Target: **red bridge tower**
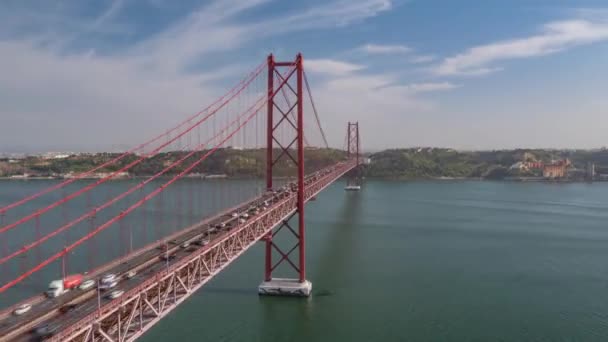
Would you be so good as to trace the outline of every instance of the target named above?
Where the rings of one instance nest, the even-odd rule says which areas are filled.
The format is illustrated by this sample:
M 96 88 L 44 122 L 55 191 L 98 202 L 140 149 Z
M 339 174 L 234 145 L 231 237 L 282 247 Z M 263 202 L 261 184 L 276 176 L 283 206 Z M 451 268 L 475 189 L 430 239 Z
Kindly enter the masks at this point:
M 272 54 L 268 58 L 268 88 L 267 119 L 267 145 L 266 186 L 268 191 L 273 190 L 273 169 L 282 156 L 286 156 L 294 163 L 297 169 L 297 209 L 293 214 L 283 221 L 279 227 L 265 236 L 265 280 L 259 287 L 259 293 L 269 295 L 310 296 L 312 285 L 306 278 L 305 245 L 304 160 L 303 81 L 304 72 L 302 54 L 297 54 L 295 61 L 276 62 Z M 277 233 L 288 229 L 295 237 L 296 242 L 289 250 L 279 247 L 272 239 Z M 298 279 L 273 278 L 272 273 L 281 265 L 285 263 L 298 274 Z M 281 92 L 285 97 L 289 108 L 283 109 L 275 98 Z M 287 141 L 281 141 L 278 128 L 283 129 L 283 137 L 285 128 L 293 133 Z M 289 221 L 297 215 L 297 229 L 293 229 Z M 295 95 L 295 103 L 289 103 L 286 93 Z M 273 254 L 275 250 L 280 256 L 278 261 L 273 261 Z M 274 156 L 274 145 L 280 149 L 278 156 Z M 292 253 L 298 251 L 298 259 L 294 262 Z M 290 82 L 295 77 L 295 89 Z M 275 117 L 275 108 L 278 115 L 278 121 Z M 285 74 L 281 74 L 280 70 L 286 70 Z M 296 115 L 292 115 L 295 109 Z

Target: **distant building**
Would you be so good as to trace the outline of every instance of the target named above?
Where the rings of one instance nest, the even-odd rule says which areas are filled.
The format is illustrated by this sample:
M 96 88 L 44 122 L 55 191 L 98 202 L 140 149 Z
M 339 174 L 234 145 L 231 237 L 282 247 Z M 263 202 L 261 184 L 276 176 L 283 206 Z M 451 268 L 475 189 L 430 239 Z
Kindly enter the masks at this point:
M 70 157 L 70 155 L 68 154 L 58 154 L 51 157 L 53 159 L 64 159 Z
M 533 161 L 535 162 L 526 162 L 524 163 L 528 169 L 543 169 L 544 165 L 543 162 L 537 161 Z
M 509 170 L 518 170 L 523 171 L 528 169 L 526 163 L 519 161 L 521 162 L 517 162 L 510 166 Z
M 546 178 L 555 179 L 562 178 L 566 177 L 567 173 L 567 169 L 571 162 L 567 159 L 563 160 L 556 161 L 549 164 L 545 164 L 543 168 L 543 177 Z

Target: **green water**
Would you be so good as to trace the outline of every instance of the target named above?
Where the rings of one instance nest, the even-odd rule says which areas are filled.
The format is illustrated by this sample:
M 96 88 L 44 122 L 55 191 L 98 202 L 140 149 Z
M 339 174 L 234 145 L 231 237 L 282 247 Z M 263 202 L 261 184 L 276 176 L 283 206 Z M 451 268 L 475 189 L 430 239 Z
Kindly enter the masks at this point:
M 480 182 L 397 182 L 368 180 L 360 192 L 344 192 L 342 182 L 333 185 L 307 206 L 308 279 L 313 282 L 313 296 L 308 299 L 257 297 L 257 287 L 263 275 L 263 245 L 255 246 L 142 337 L 142 341 L 435 341 L 608 341 L 608 184 L 559 184 Z M 190 181 L 187 188 L 214 190 L 234 189 L 225 201 L 236 201 L 250 187 L 245 180 L 238 183 L 225 182 L 211 187 Z M 19 186 L 35 187 L 35 181 L 24 185 L 9 185 L 14 193 Z M 173 204 L 170 194 L 164 200 Z
M 608 184 L 565 184 L 466 182 L 398 182 L 368 181 L 360 193 L 344 193 L 341 183 L 334 185 L 308 206 L 308 277 L 313 283 L 313 295 L 309 300 L 257 297 L 255 289 L 262 277 L 263 257 L 261 244 L 246 254 L 143 337 L 142 341 L 521 341 L 608 341 L 608 335 L 608 205 Z

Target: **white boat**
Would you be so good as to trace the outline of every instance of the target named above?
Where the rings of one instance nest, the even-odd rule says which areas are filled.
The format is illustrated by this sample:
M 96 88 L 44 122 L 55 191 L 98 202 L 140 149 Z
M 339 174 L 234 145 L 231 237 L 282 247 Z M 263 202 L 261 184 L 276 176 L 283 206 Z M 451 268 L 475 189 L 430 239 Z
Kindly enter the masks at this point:
M 359 191 L 361 189 L 360 185 L 348 185 L 345 187 L 345 191 Z

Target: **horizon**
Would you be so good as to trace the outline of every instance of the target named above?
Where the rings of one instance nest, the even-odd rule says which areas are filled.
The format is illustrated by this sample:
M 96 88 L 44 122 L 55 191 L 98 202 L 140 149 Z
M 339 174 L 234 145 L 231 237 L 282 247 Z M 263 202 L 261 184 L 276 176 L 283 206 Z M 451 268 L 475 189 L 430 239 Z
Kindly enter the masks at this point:
M 532 151 L 536 150 L 547 151 L 558 151 L 562 152 L 567 151 L 603 151 L 608 150 L 606 146 L 591 148 L 532 148 L 522 147 L 490 149 L 458 149 L 449 147 L 427 146 L 411 146 L 407 147 L 389 147 L 381 149 L 368 149 L 361 152 L 363 154 L 375 153 L 392 150 L 432 149 L 453 150 L 460 153 L 473 152 L 489 152 L 512 151 Z M 129 148 L 121 150 L 77 151 L 78 150 L 45 150 L 43 151 L 33 150 L 29 152 L 13 151 L 0 151 L 0 158 L 5 158 L 10 155 L 39 156 L 47 154 L 63 154 L 67 153 L 78 154 L 91 154 L 114 153 L 125 153 Z M 255 148 L 254 146 L 245 150 L 256 149 L 266 149 L 266 147 Z M 329 146 L 329 148 L 332 149 L 341 150 L 342 149 Z M 312 146 L 309 148 L 317 148 L 324 149 L 324 147 L 318 147 Z M 167 153 L 176 152 L 176 150 L 162 152 Z M 231 146 L 226 146 L 222 148 L 234 148 Z M 181 150 L 185 152 L 190 150 Z

